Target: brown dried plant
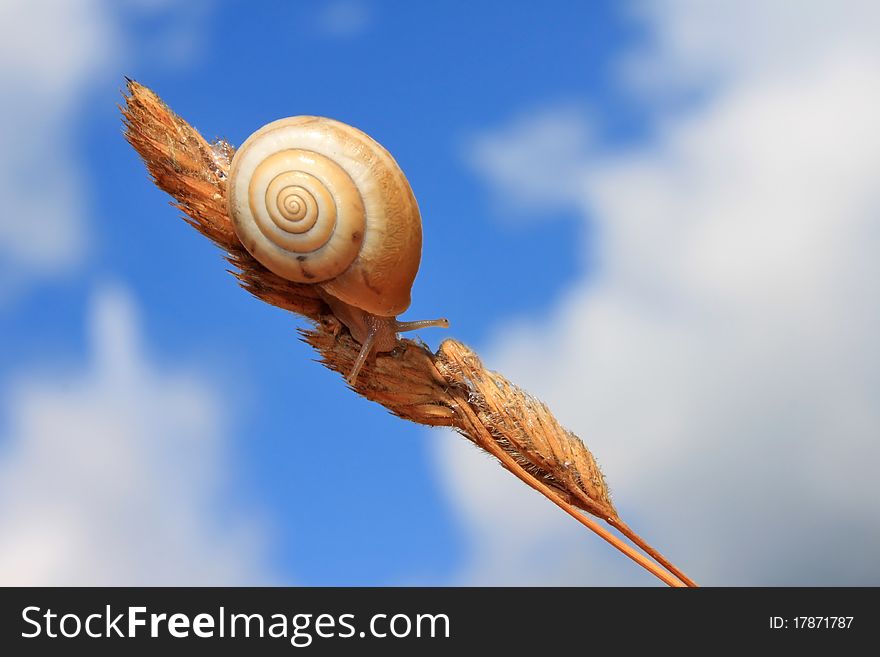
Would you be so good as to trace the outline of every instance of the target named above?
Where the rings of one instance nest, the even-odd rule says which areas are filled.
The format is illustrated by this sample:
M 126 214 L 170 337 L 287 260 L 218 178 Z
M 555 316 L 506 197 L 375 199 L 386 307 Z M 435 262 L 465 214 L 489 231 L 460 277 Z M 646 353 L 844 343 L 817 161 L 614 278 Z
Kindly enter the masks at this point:
M 605 479 L 591 453 L 577 436 L 562 427 L 546 406 L 506 380 L 503 376 L 486 369 L 472 349 L 453 339 L 446 339 L 434 354 L 417 341 L 402 339 L 395 351 L 370 360 L 362 369 L 354 387 L 356 393 L 380 404 L 399 417 L 427 426 L 449 426 L 497 459 L 501 465 L 669 586 L 697 586 L 694 582 L 639 537 L 619 517 L 611 501 Z M 223 140 L 209 143 L 192 127 L 168 108 L 153 91 L 129 79 L 123 112 L 126 139 L 142 157 L 156 185 L 171 195 L 186 221 L 223 250 L 241 286 L 262 301 L 311 319 L 312 328 L 299 330 L 304 340 L 318 351 L 322 364 L 344 376 L 351 370 L 360 348 L 311 286 L 285 280 L 266 269 L 247 252 L 237 238 L 226 210 L 226 180 L 234 148 Z M 648 555 L 642 553 L 586 514 L 594 516 L 620 532 Z

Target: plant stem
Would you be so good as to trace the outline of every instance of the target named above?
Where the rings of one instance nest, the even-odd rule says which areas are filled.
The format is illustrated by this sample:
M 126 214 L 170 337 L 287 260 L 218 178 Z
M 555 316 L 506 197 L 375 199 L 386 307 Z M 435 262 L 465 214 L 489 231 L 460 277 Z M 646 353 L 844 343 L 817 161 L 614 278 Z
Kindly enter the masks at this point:
M 521 466 L 517 461 L 494 441 L 467 404 L 463 404 L 459 407 L 475 432 L 481 434 L 484 439 L 481 447 L 495 456 L 510 472 L 551 501 L 568 514 L 626 556 L 671 587 L 686 587 L 684 581 L 671 574 L 610 532 L 572 505 L 567 502 L 553 489 L 535 477 Z
M 689 587 L 699 587 L 696 583 L 673 564 L 631 529 L 623 520 L 618 517 L 610 517 L 605 520 L 614 527 L 666 569 L 677 577 Z

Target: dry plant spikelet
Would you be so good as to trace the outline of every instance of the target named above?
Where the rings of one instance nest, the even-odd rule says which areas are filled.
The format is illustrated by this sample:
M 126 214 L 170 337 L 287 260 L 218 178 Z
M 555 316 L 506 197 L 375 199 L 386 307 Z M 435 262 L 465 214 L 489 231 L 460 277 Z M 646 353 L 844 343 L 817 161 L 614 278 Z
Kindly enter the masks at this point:
M 503 466 L 666 583 L 675 586 L 695 584 L 637 536 L 620 519 L 612 503 L 605 480 L 593 456 L 579 438 L 561 426 L 546 406 L 496 373 L 485 369 L 475 352 L 454 339 L 446 339 L 435 354 L 418 342 L 403 339 L 395 351 L 370 360 L 359 374 L 354 391 L 382 405 L 399 417 L 429 426 L 449 426 L 499 460 Z M 210 143 L 171 110 L 149 89 L 128 79 L 128 91 L 123 108 L 126 139 L 143 158 L 156 185 L 173 196 L 186 221 L 224 250 L 242 287 L 261 300 L 313 320 L 313 328 L 301 330 L 302 338 L 319 352 L 323 365 L 344 375 L 350 371 L 360 348 L 311 286 L 288 281 L 270 272 L 251 256 L 239 242 L 226 211 L 226 180 L 234 148 L 223 140 Z M 578 510 L 587 512 L 618 529 L 660 563 L 660 567 Z

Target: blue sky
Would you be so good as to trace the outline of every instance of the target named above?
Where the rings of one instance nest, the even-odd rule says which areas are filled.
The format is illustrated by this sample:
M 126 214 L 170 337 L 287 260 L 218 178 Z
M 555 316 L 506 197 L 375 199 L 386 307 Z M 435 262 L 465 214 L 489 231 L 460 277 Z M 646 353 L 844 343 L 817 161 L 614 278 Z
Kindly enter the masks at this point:
M 125 74 L 148 86 L 206 135 L 238 143 L 269 120 L 296 114 L 324 115 L 351 123 L 375 137 L 396 157 L 412 184 L 423 215 L 425 248 L 408 318 L 449 316 L 452 335 L 476 347 L 490 364 L 548 401 L 603 463 L 621 513 L 696 578 L 713 583 L 876 583 L 880 572 L 862 550 L 880 543 L 875 487 L 857 465 L 877 455 L 876 349 L 870 336 L 880 321 L 868 247 L 877 245 L 876 200 L 867 178 L 880 150 L 866 131 L 875 95 L 878 19 L 868 4 L 812 4 L 794 17 L 781 4 L 589 3 L 392 2 L 83 2 L 75 10 L 46 0 L 6 4 L 0 82 L 18 92 L 4 114 L 3 193 L 12 203 L 1 223 L 0 468 L 7 480 L 0 488 L 0 578 L 33 582 L 268 582 L 311 585 L 506 583 L 649 584 L 650 580 L 512 479 L 449 431 L 424 431 L 347 392 L 337 376 L 321 368 L 293 330 L 303 322 L 238 290 L 219 252 L 178 218 L 121 135 L 117 105 Z M 780 566 L 788 548 L 823 530 L 797 503 L 836 510 L 861 545 L 822 543 Z M 751 547 L 722 517 L 759 532 L 789 519 L 761 548 Z M 852 483 L 832 493 L 810 475 L 819 466 Z M 446 333 L 431 329 L 420 336 L 434 347 Z M 17 36 L 55 45 L 48 55 Z M 839 452 L 827 454 L 829 436 L 837 436 Z M 821 164 L 840 161 L 833 176 Z

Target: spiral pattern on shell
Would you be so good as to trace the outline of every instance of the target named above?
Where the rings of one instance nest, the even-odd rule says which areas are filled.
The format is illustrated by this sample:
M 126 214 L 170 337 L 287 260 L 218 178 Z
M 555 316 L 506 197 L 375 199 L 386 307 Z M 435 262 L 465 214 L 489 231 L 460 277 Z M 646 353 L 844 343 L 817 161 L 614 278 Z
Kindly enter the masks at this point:
M 247 249 L 263 264 L 282 277 L 299 282 L 316 283 L 336 277 L 347 269 L 357 256 L 362 244 L 365 225 L 365 209 L 358 189 L 351 177 L 337 162 L 315 151 L 301 148 L 290 148 L 266 153 L 269 141 L 241 151 L 242 156 L 237 163 L 237 174 L 248 184 L 245 194 L 239 197 L 240 187 L 235 185 L 236 207 L 246 201 L 247 212 L 233 212 L 236 229 Z
M 237 234 L 243 245 L 262 265 L 283 278 L 302 283 L 320 284 L 327 292 L 342 300 L 377 315 L 391 316 L 401 313 L 409 304 L 409 292 L 419 265 L 421 249 L 421 224 L 417 204 L 405 176 L 387 151 L 364 133 L 348 125 L 322 117 L 299 116 L 272 122 L 251 135 L 235 154 L 230 171 L 228 193 L 229 211 Z

